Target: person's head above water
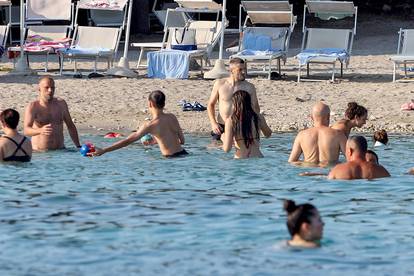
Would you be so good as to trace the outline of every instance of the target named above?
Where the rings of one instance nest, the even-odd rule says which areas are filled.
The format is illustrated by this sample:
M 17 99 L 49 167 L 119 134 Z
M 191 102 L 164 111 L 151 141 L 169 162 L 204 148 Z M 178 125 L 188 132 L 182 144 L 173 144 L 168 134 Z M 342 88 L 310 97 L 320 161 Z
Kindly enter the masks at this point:
M 156 90 L 151 92 L 148 98 L 149 106 L 150 107 L 152 107 L 156 109 L 163 109 L 165 105 L 165 99 L 166 99 L 165 95 L 162 91 L 158 90 Z
M 243 90 L 239 90 L 234 93 L 232 97 L 233 107 L 233 113 L 231 117 L 233 128 L 233 132 L 237 134 L 241 132 L 246 148 L 249 148 L 250 145 L 254 143 L 254 139 L 257 139 L 259 136 L 258 115 L 254 111 L 252 106 L 251 97 L 249 93 Z M 253 133 L 252 128 L 252 123 L 254 123 L 256 131 L 257 132 Z
M 329 126 L 330 114 L 330 107 L 322 102 L 318 102 L 313 106 L 312 113 L 312 121 L 313 119 L 315 125 L 320 125 Z
M 243 59 L 239 58 L 232 58 L 229 63 L 230 64 L 229 68 L 230 72 L 230 76 L 232 77 L 234 81 L 238 82 L 239 81 L 244 81 L 246 76 L 246 63 Z
M 365 156 L 368 148 L 367 140 L 362 136 L 353 136 L 349 138 L 348 138 L 346 146 L 346 157 L 348 161 L 352 161 L 356 159 L 360 159 L 365 160 Z
M 358 127 L 361 127 L 366 124 L 366 121 L 368 116 L 368 112 L 366 108 L 360 105 L 359 105 L 355 102 L 349 102 L 347 108 L 345 112 L 345 117 L 350 120 L 353 121 L 354 125 Z
M 367 162 L 372 162 L 376 164 L 379 164 L 379 160 L 378 156 L 375 152 L 371 150 L 367 150 L 366 155 L 365 153 L 365 158 Z
M 284 209 L 287 213 L 287 227 L 290 234 L 292 238 L 289 242 L 289 245 L 293 246 L 308 247 L 315 247 L 319 246 L 319 242 L 322 237 L 323 233 L 323 228 L 324 224 L 322 220 L 316 207 L 311 204 L 304 204 L 296 205 L 295 201 L 289 200 L 284 200 Z
M 45 102 L 49 102 L 53 99 L 55 91 L 55 83 L 53 78 L 49 76 L 44 76 L 40 78 L 39 83 L 39 97 L 41 101 Z
M 19 122 L 20 117 L 18 112 L 16 110 L 12 109 L 6 109 L 0 113 L 0 121 L 4 129 L 6 127 L 14 130 L 16 129 Z
M 375 131 L 373 136 L 374 142 L 379 142 L 385 145 L 389 142 L 387 133 L 384 129 L 380 129 L 382 130 Z

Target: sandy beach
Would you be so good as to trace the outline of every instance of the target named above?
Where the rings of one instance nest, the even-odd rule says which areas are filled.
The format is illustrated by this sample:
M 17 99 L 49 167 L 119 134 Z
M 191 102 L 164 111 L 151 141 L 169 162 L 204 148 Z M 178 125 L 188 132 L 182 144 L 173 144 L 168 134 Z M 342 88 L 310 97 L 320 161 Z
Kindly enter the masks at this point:
M 349 69 L 344 71 L 344 78 L 335 84 L 327 81 L 296 83 L 297 62 L 293 57 L 299 52 L 302 36 L 299 23 L 292 38 L 287 63 L 282 68 L 282 73 L 286 74 L 287 79 L 270 81 L 262 77 L 250 77 L 249 79 L 256 87 L 261 109 L 273 131 L 296 131 L 312 125 L 309 115 L 312 105 L 317 101 L 322 100 L 329 104 L 332 112 L 331 121 L 342 118 L 348 101 L 355 101 L 367 107 L 369 114 L 369 121 L 361 131 L 369 132 L 383 128 L 392 133 L 409 133 L 414 131 L 414 112 L 400 111 L 400 106 L 414 98 L 414 87 L 412 83 L 392 83 L 392 64 L 389 60 L 390 56 L 396 53 L 399 27 L 410 27 L 410 21 L 387 18 L 386 22 L 379 16 L 370 16 L 368 21 L 361 16 Z M 202 79 L 195 70 L 189 80 L 169 80 L 149 79 L 145 77 L 146 70 L 140 70 L 138 79 L 115 78 L 109 77 L 93 79 L 74 79 L 70 76 L 59 76 L 57 72 L 57 62 L 51 62 L 51 74 L 56 80 L 56 96 L 63 98 L 67 101 L 74 121 L 82 133 L 103 133 L 110 130 L 119 130 L 125 133 L 132 131 L 149 116 L 146 108 L 148 93 L 157 88 L 165 92 L 167 98 L 166 111 L 176 114 L 185 133 L 207 134 L 210 130 L 207 112 L 183 112 L 177 102 L 183 99 L 191 102 L 197 101 L 206 106 L 214 81 Z M 24 107 L 37 97 L 37 81 L 39 76 L 23 77 L 9 76 L 6 71 L 0 74 L 0 108 L 16 108 L 23 117 Z M 135 68 L 138 54 L 133 49 L 130 53 L 130 67 Z M 37 57 L 31 64 L 33 69 L 40 69 L 43 65 Z M 83 62 L 78 66 L 82 69 L 91 69 L 93 65 L 89 62 Z M 1 66 L 10 68 L 13 64 L 4 56 Z M 323 66 L 312 66 L 311 73 L 318 73 Z M 103 69 L 105 64 L 101 63 L 99 67 Z M 73 68 L 69 63 L 64 67 Z M 227 41 L 234 40 L 230 36 Z M 330 78 L 327 73 L 324 78 Z

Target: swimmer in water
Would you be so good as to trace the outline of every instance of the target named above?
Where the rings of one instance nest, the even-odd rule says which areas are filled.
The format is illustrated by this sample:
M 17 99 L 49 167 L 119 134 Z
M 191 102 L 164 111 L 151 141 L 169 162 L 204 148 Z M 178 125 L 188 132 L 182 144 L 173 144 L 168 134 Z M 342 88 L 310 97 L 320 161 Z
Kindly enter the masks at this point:
M 152 116 L 152 120 L 146 123 L 135 132 L 131 134 L 126 138 L 119 141 L 108 147 L 102 149 L 96 148 L 96 151 L 90 154 L 92 156 L 98 156 L 127 146 L 140 139 L 146 134 L 148 133 L 152 135 L 158 143 L 161 152 L 166 158 L 183 156 L 188 154 L 186 150 L 181 147 L 185 143 L 183 132 L 175 115 L 167 113 L 164 113 L 165 99 L 165 94 L 161 91 L 157 90 L 152 92 L 151 92 L 148 98 L 148 104 L 149 110 Z
M 374 134 L 373 138 L 374 142 L 374 147 L 384 146 L 388 144 L 388 137 L 387 132 L 383 129 L 381 130 L 375 131 Z
M 323 235 L 323 230 L 324 224 L 316 207 L 311 204 L 304 204 L 296 205 L 295 201 L 289 200 L 284 200 L 284 209 L 287 213 L 287 227 L 289 232 L 291 236 L 291 240 L 287 242 L 289 246 L 296 247 L 311 248 L 315 248 L 320 246 L 320 241 Z
M 348 138 L 352 129 L 352 128 L 357 127 L 359 128 L 366 124 L 366 121 L 368 117 L 368 112 L 366 108 L 360 105 L 359 105 L 355 102 L 350 102 L 345 112 L 345 118 L 335 123 L 332 127 L 333 129 L 342 130 L 345 135 Z
M 366 155 L 365 153 L 365 158 L 367 162 L 371 162 L 375 164 L 379 164 L 379 160 L 378 156 L 375 152 L 371 150 L 367 150 Z
M 257 113 L 252 109 L 251 97 L 249 93 L 240 89 L 234 93 L 232 98 L 233 104 L 233 113 L 225 122 L 225 127 L 226 131 L 223 135 L 223 149 L 225 152 L 229 152 L 234 144 L 236 150 L 234 158 L 240 158 L 263 157 L 263 156 L 260 150 L 260 130 L 264 135 L 266 137 L 271 137 L 272 131 L 267 124 L 263 115 Z

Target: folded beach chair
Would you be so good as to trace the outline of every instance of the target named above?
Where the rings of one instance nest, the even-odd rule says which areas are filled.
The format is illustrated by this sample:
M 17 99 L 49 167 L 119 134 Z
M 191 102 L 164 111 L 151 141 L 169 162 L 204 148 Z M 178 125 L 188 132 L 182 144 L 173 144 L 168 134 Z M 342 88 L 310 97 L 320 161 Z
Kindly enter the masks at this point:
M 120 27 L 125 25 L 127 12 L 126 12 L 128 0 L 122 0 L 112 1 L 108 0 L 102 1 L 90 0 L 81 0 L 80 3 L 81 8 L 88 8 L 89 22 L 90 26 L 107 27 Z M 105 1 L 109 4 L 116 3 L 116 6 L 112 7 L 109 5 L 105 5 Z
M 309 78 L 310 63 L 319 64 L 325 64 L 332 65 L 332 73 L 331 80 L 335 81 L 335 69 L 336 63 L 340 62 L 340 70 L 341 78 L 343 75 L 343 65 L 348 66 L 352 50 L 354 36 L 356 32 L 357 9 L 352 2 L 328 1 L 311 1 L 307 0 L 304 11 L 302 50 L 296 57 L 299 62 L 298 73 L 298 82 L 301 82 L 301 73 L 302 66 L 306 66 L 307 70 L 307 75 Z M 311 14 L 315 14 L 320 17 L 325 14 L 325 18 L 335 18 L 336 13 L 340 19 L 345 15 L 354 16 L 354 25 L 352 29 L 313 28 L 306 27 L 306 10 Z M 314 79 L 302 79 L 310 81 L 319 81 Z
M 162 25 L 165 26 L 166 24 L 167 10 L 170 9 L 174 9 L 179 6 L 178 5 L 177 3 L 163 3 L 160 8 L 157 9 L 158 0 L 155 0 L 153 5 L 152 10 L 153 13 Z M 182 16 L 186 16 L 185 14 L 181 13 L 171 13 L 169 16 L 169 20 L 171 25 L 176 26 L 185 26 L 186 19 Z
M 74 69 L 77 73 L 77 60 L 81 59 L 86 60 L 94 60 L 94 73 L 97 69 L 97 62 L 102 59 L 106 60 L 108 63 L 108 70 L 112 63 L 118 48 L 120 36 L 122 31 L 122 27 L 118 28 L 110 27 L 100 27 L 80 26 L 76 26 L 71 46 L 67 50 L 58 51 L 61 58 L 60 74 L 62 74 L 64 67 L 64 62 L 65 58 L 75 61 L 75 65 Z
M 292 7 L 288 1 L 242 1 L 241 6 L 247 14 L 243 27 L 239 26 L 239 29 L 242 30 L 242 35 L 237 48 L 230 48 L 226 50 L 230 52 L 238 51 L 229 58 L 239 57 L 247 61 L 265 63 L 263 70 L 257 71 L 249 71 L 250 74 L 267 74 L 269 80 L 273 71 L 272 61 L 277 60 L 277 66 L 278 74 L 281 75 L 281 59 L 286 61 L 290 38 L 296 22 L 296 18 L 293 14 Z M 247 27 L 248 20 L 254 27 Z M 260 27 L 256 27 L 256 25 L 267 25 Z
M 391 56 L 390 59 L 393 63 L 393 82 L 397 81 L 396 80 L 396 71 L 398 66 L 403 65 L 404 69 L 404 75 L 406 79 L 408 77 L 407 72 L 407 64 L 414 64 L 414 29 L 400 29 L 399 34 L 398 42 L 397 55 Z
M 29 55 L 41 55 L 45 56 L 45 72 L 48 71 L 49 54 L 56 54 L 57 49 L 67 48 L 70 44 L 69 39 L 70 33 L 73 27 L 73 19 L 74 7 L 71 0 L 27 0 L 25 17 L 26 38 L 23 47 L 27 56 L 27 60 L 29 63 Z M 61 22 L 65 25 L 44 25 L 52 21 L 55 22 Z M 10 47 L 8 51 L 20 52 L 20 47 Z
M 9 31 L 10 26 L 9 24 L 7 25 L 0 25 L 0 59 L 4 53 L 6 49 L 6 45 Z

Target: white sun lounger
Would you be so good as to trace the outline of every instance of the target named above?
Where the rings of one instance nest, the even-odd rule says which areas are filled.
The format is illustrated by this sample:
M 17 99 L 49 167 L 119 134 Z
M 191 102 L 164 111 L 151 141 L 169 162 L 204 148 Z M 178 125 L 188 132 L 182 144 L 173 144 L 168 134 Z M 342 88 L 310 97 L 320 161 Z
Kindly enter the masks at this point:
M 209 58 L 214 47 L 220 39 L 220 35 L 223 30 L 221 22 L 218 22 L 219 14 L 221 11 L 221 5 L 218 4 L 211 0 L 176 0 L 180 7 L 173 9 L 168 9 L 164 29 L 164 36 L 162 42 L 136 43 L 132 43 L 130 46 L 140 48 L 140 52 L 137 65 L 137 68 L 146 68 L 146 65 L 141 65 L 142 59 L 145 51 L 152 50 L 158 50 L 170 47 L 170 33 L 173 28 L 181 28 L 186 26 L 190 29 L 196 29 L 196 42 L 198 50 L 193 52 L 190 56 L 193 58 L 198 58 L 203 59 L 209 62 L 208 58 Z M 187 14 L 192 12 L 195 13 L 211 13 L 217 15 L 215 21 L 197 20 L 192 21 Z M 181 16 L 185 20 L 184 24 L 174 19 L 178 16 Z
M 307 71 L 307 77 L 309 77 L 310 63 L 319 64 L 328 64 L 332 65 L 332 71 L 331 80 L 335 81 L 335 66 L 338 61 L 340 64 L 340 70 L 341 78 L 343 75 L 343 65 L 348 66 L 352 50 L 354 36 L 356 33 L 357 7 L 354 6 L 353 2 L 331 1 L 313 1 L 307 0 L 304 9 L 303 33 L 302 48 L 301 52 L 295 57 L 299 60 L 298 75 L 297 81 L 305 80 L 310 81 L 319 81 L 315 79 L 301 79 L 301 72 L 302 66 L 306 65 Z M 354 25 L 352 29 L 313 28 L 306 27 L 306 11 L 310 14 L 322 14 L 339 15 L 348 14 L 354 17 Z
M 25 16 L 26 39 L 30 36 L 37 35 L 46 41 L 62 40 L 69 37 L 70 33 L 73 28 L 73 20 L 74 6 L 71 0 L 27 0 L 25 4 L 26 11 Z M 50 47 L 45 47 L 41 50 L 25 50 L 25 54 L 27 55 L 27 62 L 29 62 L 29 55 L 45 55 L 45 64 L 44 71 L 48 72 L 49 54 L 55 54 L 54 48 Z M 42 24 L 51 21 L 66 21 L 68 25 L 44 25 Z M 21 47 L 10 47 L 8 51 L 14 51 L 19 52 Z
M 158 1 L 156 0 L 155 0 L 152 9 L 152 11 L 157 18 L 164 27 L 166 24 L 167 10 L 176 8 L 179 5 L 176 3 L 163 3 L 161 9 L 157 9 L 157 5 Z M 186 15 L 182 13 L 172 13 L 170 14 L 169 15 L 169 20 L 173 26 L 185 26 L 185 24 L 187 20 Z
M 65 58 L 75 61 L 75 72 L 77 72 L 77 65 L 76 61 L 80 59 L 89 60 L 94 60 L 94 73 L 97 69 L 97 62 L 102 59 L 107 60 L 109 68 L 114 58 L 118 48 L 119 40 L 122 30 L 122 28 L 101 27 L 77 26 L 75 29 L 74 38 L 71 46 L 68 50 L 59 52 L 61 59 L 60 75 L 62 74 L 64 67 L 64 62 Z
M 250 74 L 267 74 L 270 80 L 273 69 L 272 62 L 277 59 L 277 69 L 280 76 L 281 74 L 281 58 L 286 62 L 287 52 L 289 47 L 290 35 L 294 28 L 296 22 L 296 18 L 293 14 L 293 8 L 288 1 L 242 1 L 241 6 L 247 14 L 243 27 L 239 26 L 239 28 L 243 33 L 242 37 L 239 42 L 239 46 L 227 49 L 228 52 L 237 52 L 229 57 L 231 58 L 238 57 L 248 61 L 265 63 L 263 70 L 257 71 L 250 70 Z M 267 25 L 264 27 L 247 27 L 248 21 L 253 25 Z M 259 42 L 264 40 L 267 41 L 268 47 Z M 240 10 L 240 19 L 241 17 L 241 8 Z
M 0 7 L 2 8 L 4 7 L 3 11 L 6 13 L 6 17 L 5 19 L 9 22 L 5 25 L 0 25 L 0 46 L 3 47 L 3 51 L 7 50 L 6 49 L 6 45 L 8 37 L 10 31 L 11 23 L 11 19 L 10 17 L 7 17 L 7 13 L 10 13 L 11 9 L 11 1 L 7 0 L 1 0 L 0 3 Z M 0 56 L 1 58 L 1 54 Z
M 414 29 L 400 29 L 399 34 L 398 42 L 397 55 L 391 56 L 390 59 L 393 63 L 393 82 L 397 81 L 396 80 L 396 71 L 398 66 L 403 65 L 404 67 L 404 75 L 407 79 L 407 64 L 414 64 Z

